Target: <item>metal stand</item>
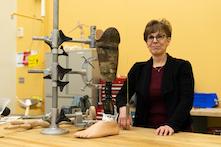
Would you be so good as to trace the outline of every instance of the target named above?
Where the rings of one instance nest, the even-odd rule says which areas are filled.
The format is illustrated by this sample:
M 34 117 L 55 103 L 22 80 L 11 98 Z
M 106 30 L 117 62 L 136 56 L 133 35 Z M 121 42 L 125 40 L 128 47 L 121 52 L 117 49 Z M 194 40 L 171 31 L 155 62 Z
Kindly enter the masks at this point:
M 68 130 L 59 128 L 57 118 L 58 120 L 58 86 L 62 92 L 64 86 L 70 82 L 68 82 L 58 81 L 62 80 L 63 76 L 69 72 L 71 72 L 71 69 L 63 69 L 58 63 L 58 56 L 61 55 L 66 55 L 64 54 L 59 54 L 58 51 L 59 47 L 62 43 L 66 41 L 73 42 L 89 44 L 91 48 L 95 47 L 95 39 L 96 27 L 94 26 L 93 25 L 90 29 L 90 34 L 89 38 L 85 40 L 81 39 L 73 39 L 65 36 L 62 31 L 58 29 L 59 25 L 59 0 L 54 0 L 53 3 L 53 30 L 51 38 L 47 37 L 33 37 L 33 40 L 43 40 L 50 46 L 52 53 L 52 66 L 50 71 L 48 71 L 50 74 L 47 78 L 52 80 L 52 103 L 51 118 L 51 122 L 50 127 L 42 130 L 41 132 L 42 134 L 53 135 L 58 135 L 63 134 L 68 132 Z
M 56 122 L 58 110 L 57 105 L 58 107 L 58 88 L 57 84 L 58 76 L 57 72 L 58 58 L 58 40 L 59 32 L 58 28 L 59 24 L 59 2 L 58 0 L 54 0 L 53 9 L 53 25 L 52 42 L 52 79 L 52 118 L 50 128 L 44 129 L 43 129 L 41 133 L 43 134 L 54 135 L 64 134 L 68 132 L 69 131 L 59 128 L 58 124 L 56 124 Z
M 59 135 L 64 134 L 70 132 L 66 129 L 63 129 L 59 128 L 58 124 L 56 124 L 56 121 L 58 109 L 56 108 L 52 108 L 52 114 L 51 123 L 49 128 L 46 128 L 41 131 L 42 134 L 51 135 Z

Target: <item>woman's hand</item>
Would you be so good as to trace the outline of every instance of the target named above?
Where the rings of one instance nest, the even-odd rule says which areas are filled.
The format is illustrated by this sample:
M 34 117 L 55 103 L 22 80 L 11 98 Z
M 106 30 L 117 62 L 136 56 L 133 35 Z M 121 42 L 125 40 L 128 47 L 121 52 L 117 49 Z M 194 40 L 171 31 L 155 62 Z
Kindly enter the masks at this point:
M 124 107 L 120 107 L 119 112 L 118 122 L 119 126 L 120 127 L 124 129 L 130 129 L 131 123 L 132 125 L 132 120 L 130 114 L 128 117 L 127 115 L 126 106 L 122 106 Z
M 167 125 L 163 125 L 165 126 L 161 126 L 155 130 L 155 134 L 158 135 L 163 136 L 172 135 L 174 133 L 174 129 Z

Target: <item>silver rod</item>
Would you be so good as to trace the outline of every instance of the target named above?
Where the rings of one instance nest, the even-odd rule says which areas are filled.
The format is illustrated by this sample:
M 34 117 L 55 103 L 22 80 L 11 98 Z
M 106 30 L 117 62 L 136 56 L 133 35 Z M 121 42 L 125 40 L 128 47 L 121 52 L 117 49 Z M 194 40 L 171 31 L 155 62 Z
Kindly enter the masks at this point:
M 45 36 L 41 37 L 43 36 L 33 36 L 32 39 L 35 40 L 43 40 L 44 41 L 49 39 L 49 38 Z
M 42 73 L 46 73 L 44 72 L 49 71 L 47 72 L 49 75 L 50 71 L 49 70 L 41 69 L 30 69 L 29 68 L 28 73 L 38 73 L 36 74 Z M 66 74 L 77 74 L 82 75 L 82 76 L 87 74 L 85 70 L 77 71 L 78 70 L 74 71 L 70 71 L 69 73 Z
M 59 34 L 58 29 L 59 23 L 58 25 L 59 15 L 59 0 L 54 0 L 53 13 L 53 25 L 52 42 L 52 73 L 52 108 L 57 108 L 58 104 L 58 89 L 57 84 L 58 76 L 57 72 L 58 56 L 58 38 Z
M 96 30 L 96 26 L 91 26 L 90 29 L 90 47 L 93 48 L 95 47 L 95 42 Z
M 89 39 L 77 39 L 71 38 L 73 39 L 66 42 L 70 42 L 81 43 L 90 44 L 91 42 L 91 40 Z
M 44 73 L 44 70 L 36 69 L 31 69 L 33 70 L 28 70 L 28 73 Z
M 86 71 L 71 71 L 67 74 L 75 74 L 86 75 Z
M 29 72 L 27 73 L 45 73 L 46 70 L 44 69 L 32 69 L 27 71 Z M 71 71 L 68 73 L 66 74 L 75 74 L 86 75 L 86 71 L 84 70 L 80 70 L 82 71 Z M 50 72 L 48 69 L 48 74 Z
M 58 0 L 54 0 L 53 10 L 53 24 L 52 41 L 52 74 L 52 104 L 51 115 L 52 113 L 50 128 L 46 129 L 41 132 L 44 134 L 51 134 L 49 133 L 56 134 L 60 134 L 61 131 L 57 128 L 59 127 L 56 123 L 56 121 L 58 113 L 58 88 L 57 84 L 58 76 L 57 72 L 58 58 L 58 34 L 59 36 L 58 27 Z M 53 131 L 56 130 L 55 132 Z
M 59 23 L 58 19 L 59 21 L 59 0 L 54 0 L 53 6 L 54 4 L 53 9 L 54 12 L 53 13 L 53 29 L 58 29 Z

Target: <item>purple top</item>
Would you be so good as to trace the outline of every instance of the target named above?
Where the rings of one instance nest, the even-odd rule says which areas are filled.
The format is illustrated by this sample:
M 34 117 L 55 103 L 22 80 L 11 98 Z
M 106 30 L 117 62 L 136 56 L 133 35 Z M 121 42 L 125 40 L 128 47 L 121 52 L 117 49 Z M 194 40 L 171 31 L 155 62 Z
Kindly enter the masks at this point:
M 166 122 L 167 118 L 166 112 L 166 108 L 164 100 L 162 96 L 161 88 L 162 82 L 163 73 L 164 69 L 163 67 L 159 67 L 155 68 L 152 68 L 152 72 L 151 76 L 149 92 L 150 96 L 149 98 L 150 102 L 149 106 L 150 106 L 148 111 L 148 126 L 154 128 L 156 128 L 162 125 Z

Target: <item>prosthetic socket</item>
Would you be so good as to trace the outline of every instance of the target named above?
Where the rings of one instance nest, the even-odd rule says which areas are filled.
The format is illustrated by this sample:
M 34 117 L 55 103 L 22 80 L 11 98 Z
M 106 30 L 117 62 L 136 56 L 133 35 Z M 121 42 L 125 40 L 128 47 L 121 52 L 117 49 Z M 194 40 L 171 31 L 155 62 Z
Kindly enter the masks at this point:
M 103 102 L 103 106 L 104 112 L 103 119 L 106 119 L 111 118 L 116 119 L 117 115 L 116 112 L 112 98 L 111 91 L 112 86 L 112 82 L 116 77 L 118 62 L 118 46 L 120 42 L 120 37 L 119 33 L 116 28 L 111 27 L 107 29 L 106 29 L 104 33 L 102 35 L 99 40 L 96 41 L 96 46 L 98 55 L 98 59 L 100 68 L 100 71 L 102 79 L 106 81 L 105 88 L 105 99 L 101 102 Z

